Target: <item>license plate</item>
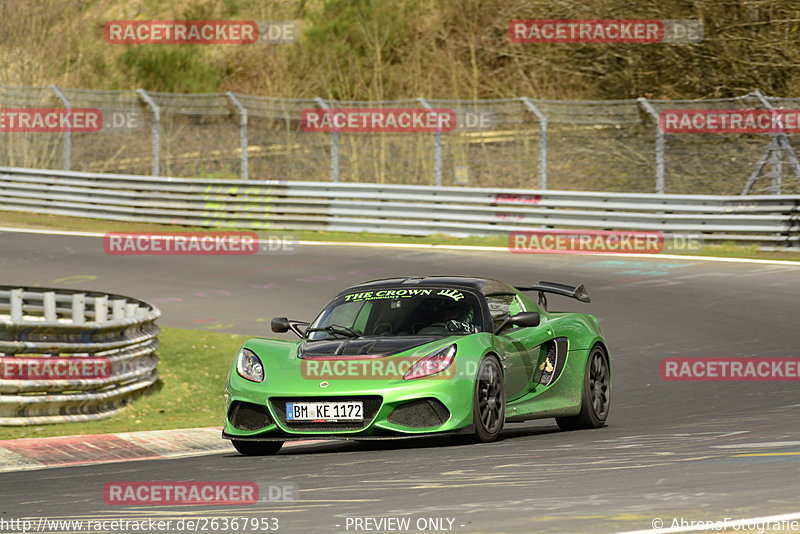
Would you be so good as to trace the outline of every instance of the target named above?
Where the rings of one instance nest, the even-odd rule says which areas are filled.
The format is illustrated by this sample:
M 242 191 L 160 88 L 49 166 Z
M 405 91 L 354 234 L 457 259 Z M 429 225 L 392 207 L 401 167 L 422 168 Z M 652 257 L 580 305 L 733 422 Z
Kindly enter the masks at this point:
M 347 402 L 286 402 L 286 417 L 287 421 L 292 422 L 300 421 L 307 422 L 326 422 L 357 421 L 359 422 L 364 420 L 363 409 L 363 403 L 360 401 L 351 401 Z

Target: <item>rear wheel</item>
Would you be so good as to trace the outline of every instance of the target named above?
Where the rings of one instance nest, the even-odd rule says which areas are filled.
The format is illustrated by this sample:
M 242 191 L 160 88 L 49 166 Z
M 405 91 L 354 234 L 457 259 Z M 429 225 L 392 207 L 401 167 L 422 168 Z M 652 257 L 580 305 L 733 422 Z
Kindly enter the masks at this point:
M 557 417 L 556 421 L 561 430 L 570 430 L 599 428 L 605 425 L 610 406 L 611 380 L 608 357 L 603 348 L 597 344 L 592 350 L 587 361 L 587 365 L 584 378 L 584 385 L 582 397 L 581 410 L 577 416 L 563 417 Z
M 237 451 L 241 454 L 249 456 L 262 456 L 275 454 L 280 450 L 284 442 L 280 441 L 252 441 L 232 440 L 232 444 Z
M 475 428 L 475 435 L 480 442 L 491 442 L 496 440 L 503 428 L 505 417 L 505 400 L 504 381 L 499 361 L 493 357 L 486 357 L 481 362 L 477 375 L 474 398 L 473 413 L 473 420 Z

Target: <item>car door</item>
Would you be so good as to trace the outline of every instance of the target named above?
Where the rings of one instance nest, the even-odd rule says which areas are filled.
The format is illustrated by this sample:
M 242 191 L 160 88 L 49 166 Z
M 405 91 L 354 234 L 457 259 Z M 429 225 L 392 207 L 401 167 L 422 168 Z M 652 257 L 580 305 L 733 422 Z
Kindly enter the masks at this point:
M 540 374 L 539 369 L 542 359 L 542 345 L 554 338 L 552 330 L 546 326 L 532 327 L 520 327 L 509 325 L 497 334 L 497 339 L 501 346 L 503 353 L 501 357 L 505 372 L 506 396 L 508 401 L 513 401 L 527 394 L 535 385 L 534 381 Z M 522 311 L 526 311 L 524 304 L 516 294 L 493 294 L 486 297 L 492 319 L 493 328 L 497 328 L 506 318 Z

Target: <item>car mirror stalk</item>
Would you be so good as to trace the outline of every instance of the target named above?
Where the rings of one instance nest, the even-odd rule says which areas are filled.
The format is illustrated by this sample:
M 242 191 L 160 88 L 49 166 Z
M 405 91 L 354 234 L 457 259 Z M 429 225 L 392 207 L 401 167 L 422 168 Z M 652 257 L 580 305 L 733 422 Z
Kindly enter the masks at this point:
M 285 317 L 276 317 L 271 320 L 271 331 L 277 333 L 285 333 L 290 330 L 299 337 L 304 338 L 305 332 L 298 327 L 303 326 L 308 326 L 309 323 L 301 321 L 291 320 Z

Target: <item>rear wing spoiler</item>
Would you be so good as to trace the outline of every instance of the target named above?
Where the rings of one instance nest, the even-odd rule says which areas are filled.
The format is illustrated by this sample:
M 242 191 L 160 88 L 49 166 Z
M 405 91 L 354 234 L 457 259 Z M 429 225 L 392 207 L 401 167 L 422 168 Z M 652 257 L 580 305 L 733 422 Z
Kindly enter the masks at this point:
M 563 284 L 541 281 L 536 284 L 531 286 L 516 286 L 515 289 L 522 291 L 537 291 L 539 294 L 539 305 L 546 311 L 547 305 L 546 293 L 556 294 L 572 298 L 589 304 L 591 300 L 583 284 L 576 287 Z

